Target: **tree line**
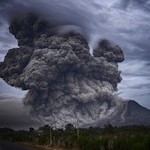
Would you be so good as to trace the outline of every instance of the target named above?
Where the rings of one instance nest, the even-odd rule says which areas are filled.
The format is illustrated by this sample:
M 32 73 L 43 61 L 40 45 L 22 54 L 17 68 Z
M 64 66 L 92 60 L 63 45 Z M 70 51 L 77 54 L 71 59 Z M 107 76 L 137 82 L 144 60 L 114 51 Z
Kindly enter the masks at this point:
M 74 148 L 78 150 L 150 150 L 150 126 L 132 126 L 118 127 L 114 127 L 110 124 L 106 124 L 104 128 L 92 128 L 94 127 L 86 128 L 76 128 L 71 124 L 67 124 L 65 128 L 66 129 L 55 129 L 51 128 L 48 124 L 35 130 L 34 128 L 30 127 L 28 131 L 26 130 L 20 130 L 16 131 L 12 129 L 8 128 L 0 128 L 0 139 L 4 140 L 8 140 L 14 142 L 28 142 L 34 144 L 46 145 L 50 145 L 52 147 L 56 147 L 56 146 L 61 148 L 72 149 Z

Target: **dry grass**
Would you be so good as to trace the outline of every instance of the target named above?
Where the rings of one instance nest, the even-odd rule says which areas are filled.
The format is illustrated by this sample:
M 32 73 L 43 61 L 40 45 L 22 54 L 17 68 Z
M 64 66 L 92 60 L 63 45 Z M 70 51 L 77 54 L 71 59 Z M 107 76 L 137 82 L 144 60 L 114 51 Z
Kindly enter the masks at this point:
M 41 145 L 29 143 L 23 142 L 19 142 L 19 144 L 25 145 L 25 146 L 33 148 L 36 150 L 79 150 L 77 149 L 67 149 L 54 146 L 53 147 L 49 145 Z

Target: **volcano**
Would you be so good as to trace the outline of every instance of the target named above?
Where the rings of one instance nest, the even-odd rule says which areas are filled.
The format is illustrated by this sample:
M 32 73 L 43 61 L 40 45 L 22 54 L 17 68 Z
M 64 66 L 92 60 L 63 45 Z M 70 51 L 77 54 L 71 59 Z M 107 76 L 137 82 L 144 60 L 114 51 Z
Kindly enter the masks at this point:
M 9 29 L 18 41 L 18 48 L 10 49 L 5 57 L 5 61 L 0 63 L 0 77 L 10 85 L 28 91 L 24 99 L 24 105 L 30 109 L 30 115 L 37 120 L 37 118 L 45 124 L 50 124 L 51 126 L 62 127 L 69 123 L 75 124 L 81 127 L 90 126 L 102 126 L 108 122 L 114 125 L 142 124 L 146 125 L 150 124 L 150 111 L 142 107 L 133 101 L 124 101 L 114 93 L 117 91 L 117 85 L 121 80 L 121 72 L 118 68 L 118 64 L 124 60 L 123 50 L 118 46 L 105 39 L 100 40 L 95 48 L 93 48 L 93 52 L 90 53 L 89 43 L 82 33 L 72 30 L 61 32 L 61 26 L 55 27 L 49 22 L 46 20 L 33 14 L 29 14 L 24 18 L 18 19 L 14 18 L 11 23 Z

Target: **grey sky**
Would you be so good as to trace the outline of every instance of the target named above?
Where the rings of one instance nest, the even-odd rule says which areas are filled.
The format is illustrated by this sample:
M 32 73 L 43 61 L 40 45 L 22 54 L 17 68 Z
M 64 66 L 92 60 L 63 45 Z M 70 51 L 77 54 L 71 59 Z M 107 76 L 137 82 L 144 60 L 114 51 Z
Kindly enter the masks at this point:
M 14 95 L 15 96 L 9 95 L 2 95 L 1 93 L 0 98 L 0 127 L 12 127 L 16 129 L 20 129 L 24 128 L 28 129 L 30 126 L 37 127 L 41 124 L 40 123 L 34 120 L 34 121 L 28 116 L 27 111 L 24 107 L 21 101 L 21 97 Z
M 20 17 L 24 14 L 28 12 L 34 11 L 42 15 L 51 21 L 55 25 L 75 25 L 80 27 L 83 33 L 89 41 L 90 46 L 94 47 L 99 39 L 105 38 L 120 46 L 124 50 L 125 56 L 125 61 L 119 65 L 122 72 L 123 81 L 119 84 L 118 89 L 121 96 L 126 99 L 133 99 L 137 101 L 142 105 L 150 109 L 150 99 L 149 101 L 150 93 L 150 41 L 150 0 L 106 0 L 108 1 L 102 0 L 78 0 L 74 1 L 68 0 L 28 0 L 24 1 L 18 0 L 1 0 L 0 4 L 0 60 L 3 61 L 4 57 L 7 52 L 9 48 L 17 47 L 17 42 L 13 36 L 9 33 L 8 28 L 9 22 L 12 16 L 16 16 Z M 5 94 L 22 95 L 25 94 L 7 85 L 0 79 L 0 94 Z

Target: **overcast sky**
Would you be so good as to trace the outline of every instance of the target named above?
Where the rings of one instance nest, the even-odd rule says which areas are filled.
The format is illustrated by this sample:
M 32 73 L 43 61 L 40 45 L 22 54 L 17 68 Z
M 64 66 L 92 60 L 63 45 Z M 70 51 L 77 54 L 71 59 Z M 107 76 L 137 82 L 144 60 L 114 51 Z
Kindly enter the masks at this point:
M 135 100 L 145 107 L 150 108 L 150 43 L 150 0 L 83 0 L 78 0 L 74 1 L 70 0 L 28 0 L 24 1 L 20 0 L 1 0 L 0 3 L 0 61 L 3 61 L 8 49 L 12 48 L 17 47 L 17 42 L 13 36 L 9 32 L 8 28 L 11 17 L 16 16 L 20 17 L 25 13 L 33 11 L 37 12 L 45 17 L 55 24 L 57 25 L 61 24 L 66 25 L 75 25 L 79 27 L 88 40 L 91 47 L 94 47 L 99 39 L 105 38 L 118 45 L 123 49 L 125 56 L 125 61 L 118 66 L 122 72 L 122 76 L 123 80 L 118 87 L 118 93 L 125 99 L 131 99 Z M 0 95 L 1 101 L 4 94 L 6 98 L 6 96 L 12 94 L 13 96 L 22 97 L 27 92 L 22 92 L 21 90 L 13 88 L 8 85 L 0 78 Z M 0 107 L 3 107 L 2 103 L 0 100 Z

